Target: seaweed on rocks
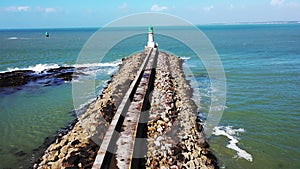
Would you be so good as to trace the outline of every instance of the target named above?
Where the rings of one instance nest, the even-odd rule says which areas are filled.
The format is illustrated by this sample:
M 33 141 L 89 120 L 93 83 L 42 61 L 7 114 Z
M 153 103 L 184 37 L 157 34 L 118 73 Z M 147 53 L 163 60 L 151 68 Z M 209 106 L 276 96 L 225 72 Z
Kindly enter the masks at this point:
M 73 75 L 75 68 L 73 67 L 61 67 L 57 68 L 54 68 L 45 70 L 41 72 L 37 72 L 30 70 L 19 70 L 8 72 L 0 73 L 0 93 L 4 93 L 7 94 L 12 93 L 19 90 L 24 86 L 28 85 L 43 86 L 51 86 L 63 84 L 66 81 L 72 81 L 73 78 L 77 78 L 79 76 L 77 75 Z
M 0 87 L 15 87 L 27 84 L 31 79 L 32 75 L 35 72 L 31 70 L 19 70 L 21 71 L 16 71 L 10 72 L 0 73 Z

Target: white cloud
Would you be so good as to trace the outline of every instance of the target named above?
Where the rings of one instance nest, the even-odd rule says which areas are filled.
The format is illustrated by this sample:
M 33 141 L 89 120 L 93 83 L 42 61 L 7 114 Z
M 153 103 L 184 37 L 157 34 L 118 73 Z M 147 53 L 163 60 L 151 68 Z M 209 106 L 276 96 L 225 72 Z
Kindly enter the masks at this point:
M 54 8 L 45 8 L 44 12 L 45 11 L 47 13 L 55 12 L 58 11 Z
M 207 12 L 209 12 L 214 9 L 214 6 L 212 5 L 210 6 L 204 7 L 203 10 Z
M 288 1 L 282 0 L 271 0 L 270 3 L 270 5 L 274 6 L 283 7 L 296 8 L 300 7 L 300 3 L 292 1 L 286 2 Z
M 284 1 L 285 0 L 271 0 L 270 3 L 270 5 L 275 6 L 279 6 L 283 5 Z
M 17 9 L 19 11 L 27 11 L 31 8 L 28 6 L 18 6 Z
M 299 3 L 295 2 L 290 2 L 286 3 L 286 5 L 287 7 L 298 8 L 300 5 Z
M 117 8 L 124 10 L 122 9 L 127 9 L 128 5 L 125 1 L 121 6 L 120 6 Z
M 57 8 L 47 7 L 45 8 L 38 6 L 36 7 L 36 11 L 47 13 L 52 13 L 57 12 Z
M 30 9 L 30 7 L 28 6 L 13 6 L 5 8 L 6 11 L 12 12 L 16 12 L 29 11 Z
M 168 7 L 164 6 L 160 6 L 156 4 L 152 5 L 152 6 L 150 10 L 154 12 L 158 12 L 168 10 Z

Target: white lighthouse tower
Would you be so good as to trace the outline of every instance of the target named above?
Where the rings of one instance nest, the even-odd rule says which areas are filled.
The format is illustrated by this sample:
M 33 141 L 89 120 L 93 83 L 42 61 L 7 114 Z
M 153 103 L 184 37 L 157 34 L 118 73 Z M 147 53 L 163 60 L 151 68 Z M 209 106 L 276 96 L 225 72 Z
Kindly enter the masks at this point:
M 148 38 L 147 47 L 152 48 L 156 47 L 154 40 L 154 35 L 153 26 L 149 26 L 148 31 Z

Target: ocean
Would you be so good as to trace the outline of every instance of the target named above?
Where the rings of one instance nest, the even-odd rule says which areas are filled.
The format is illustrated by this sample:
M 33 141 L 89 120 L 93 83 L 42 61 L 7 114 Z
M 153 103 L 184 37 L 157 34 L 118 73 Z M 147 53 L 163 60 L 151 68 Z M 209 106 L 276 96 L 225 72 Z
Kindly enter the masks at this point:
M 210 145 L 212 150 L 217 157 L 221 168 L 235 169 L 270 168 L 278 169 L 283 168 L 295 169 L 300 168 L 300 147 L 298 143 L 300 137 L 300 24 L 247 24 L 243 25 L 205 25 L 197 27 L 211 40 L 223 64 L 226 77 L 227 89 L 226 106 L 221 120 L 209 140 Z M 143 50 L 147 40 L 147 34 L 134 36 L 126 39 L 112 48 L 101 62 L 82 65 L 76 63 L 77 58 L 86 41 L 96 32 L 98 28 L 71 28 L 69 29 L 28 29 L 0 30 L 0 72 L 4 73 L 18 70 L 32 70 L 37 74 L 45 73 L 45 70 L 71 66 L 80 69 L 82 74 L 75 81 L 79 83 L 82 78 L 95 78 L 95 92 L 88 93 L 81 98 L 87 105 L 100 93 L 110 78 L 117 70 L 122 58 Z M 56 81 L 52 79 L 38 83 L 34 81 L 26 85 L 7 90 L 0 90 L 0 168 L 28 168 L 38 157 L 38 152 L 46 138 L 51 138 L 62 128 L 75 119 L 72 92 L 72 83 L 68 81 Z M 191 70 L 191 74 L 197 82 L 193 87 L 200 92 L 194 96 L 204 121 L 212 101 L 211 94 L 213 90 L 210 86 L 210 81 L 205 68 L 193 51 L 180 42 L 168 37 L 158 35 L 154 38 L 159 44 L 159 49 L 171 52 L 185 59 L 185 66 Z M 45 38 L 44 34 L 47 30 L 50 34 L 50 38 Z

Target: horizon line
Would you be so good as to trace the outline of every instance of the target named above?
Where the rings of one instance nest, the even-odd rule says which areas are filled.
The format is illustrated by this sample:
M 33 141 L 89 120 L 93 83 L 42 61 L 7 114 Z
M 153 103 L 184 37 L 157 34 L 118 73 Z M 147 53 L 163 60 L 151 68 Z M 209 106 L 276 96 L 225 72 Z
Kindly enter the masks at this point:
M 253 21 L 247 22 L 249 21 L 231 22 L 210 23 L 200 24 L 194 24 L 194 26 L 208 26 L 213 25 L 211 26 L 216 26 L 221 25 L 219 26 L 225 25 L 229 25 L 227 26 L 234 25 L 265 25 L 288 24 L 300 24 L 300 20 L 296 20 L 282 21 L 278 20 L 280 21 Z M 103 26 L 67 26 L 57 27 L 53 27 L 49 26 L 51 27 L 6 27 L 0 28 L 0 30 L 16 30 L 35 29 L 95 29 L 106 28 Z M 173 27 L 187 26 L 185 25 L 171 25 L 169 26 L 166 27 Z M 143 26 L 121 26 L 124 27 L 145 27 Z M 163 26 L 165 27 L 167 26 Z M 111 28 L 113 28 L 112 26 Z

